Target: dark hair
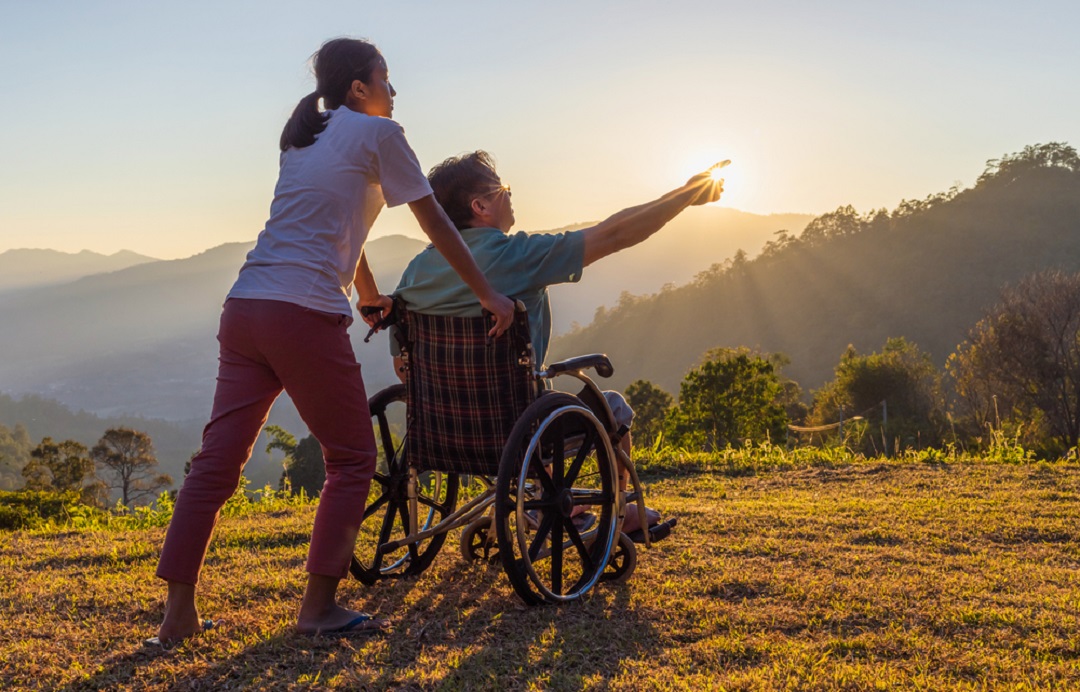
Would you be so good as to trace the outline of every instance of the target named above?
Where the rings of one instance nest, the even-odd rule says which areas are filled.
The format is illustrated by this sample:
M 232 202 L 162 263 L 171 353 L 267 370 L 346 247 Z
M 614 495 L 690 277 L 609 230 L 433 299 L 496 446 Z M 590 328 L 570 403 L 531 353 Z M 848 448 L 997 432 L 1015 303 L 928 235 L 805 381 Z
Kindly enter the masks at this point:
M 339 38 L 326 41 L 312 57 L 313 69 L 316 79 L 316 91 L 301 99 L 284 127 L 280 140 L 280 147 L 283 152 L 290 147 L 302 148 L 313 144 L 317 136 L 325 129 L 328 113 L 319 111 L 318 102 L 321 97 L 326 112 L 342 106 L 354 79 L 369 82 L 372 71 L 382 60 L 381 54 L 373 44 L 359 39 Z
M 493 187 L 499 184 L 499 179 L 495 169 L 494 159 L 485 151 L 479 150 L 474 152 L 447 159 L 431 169 L 428 175 L 428 180 L 433 190 L 435 198 L 458 230 L 469 228 L 473 218 L 471 203 L 476 196 L 490 192 Z

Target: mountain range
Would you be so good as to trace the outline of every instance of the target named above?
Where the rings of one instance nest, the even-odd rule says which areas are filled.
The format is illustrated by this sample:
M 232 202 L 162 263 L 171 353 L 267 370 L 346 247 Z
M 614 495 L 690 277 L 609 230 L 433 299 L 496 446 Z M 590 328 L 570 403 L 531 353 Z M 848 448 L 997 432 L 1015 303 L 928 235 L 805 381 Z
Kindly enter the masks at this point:
M 20 409 L 16 402 L 23 395 L 43 397 L 102 420 L 129 421 L 131 416 L 171 421 L 189 432 L 168 436 L 190 443 L 171 442 L 165 470 L 177 477 L 187 456 L 198 447 L 198 431 L 209 412 L 216 373 L 216 332 L 220 306 L 251 244 L 229 243 L 181 260 L 155 260 L 127 252 L 109 256 L 110 263 L 94 262 L 105 256 L 85 252 L 72 255 L 50 251 L 10 250 L 0 255 L 0 267 L 24 266 L 25 270 L 7 275 L 0 296 L 0 392 L 15 399 L 0 408 L 0 424 L 26 423 L 35 441 L 44 436 L 79 439 L 90 436 L 85 415 L 78 424 L 79 438 L 65 430 L 75 425 L 34 399 L 32 407 Z M 588 322 L 600 307 L 614 304 L 622 292 L 651 293 L 668 283 L 684 281 L 741 249 L 754 253 L 782 228 L 797 232 L 812 217 L 805 215 L 760 216 L 722 208 L 691 209 L 645 243 L 591 266 L 579 284 L 556 288 L 552 293 L 557 332 L 569 330 L 574 322 Z M 398 235 L 372 239 L 366 249 L 381 289 L 391 291 L 408 261 L 426 245 L 423 241 Z M 366 327 L 358 318 L 350 329 L 370 393 L 394 382 L 384 333 L 363 344 Z M 285 396 L 273 412 L 270 420 L 299 435 L 306 430 Z M 19 417 L 21 411 L 34 411 L 34 422 Z

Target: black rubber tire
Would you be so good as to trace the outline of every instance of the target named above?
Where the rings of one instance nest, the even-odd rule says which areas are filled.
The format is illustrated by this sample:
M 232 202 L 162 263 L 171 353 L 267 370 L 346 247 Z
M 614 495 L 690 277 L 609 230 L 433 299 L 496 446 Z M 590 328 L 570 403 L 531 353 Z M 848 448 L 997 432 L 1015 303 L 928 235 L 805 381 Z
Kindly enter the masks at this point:
M 492 520 L 490 516 L 482 516 L 464 527 L 459 543 L 461 554 L 464 560 L 471 562 L 482 561 L 489 563 L 495 563 L 499 560 L 496 540 L 492 533 Z
M 581 598 L 596 584 L 607 565 L 616 540 L 615 511 L 617 481 L 613 456 L 609 452 L 608 433 L 593 413 L 576 397 L 560 392 L 548 392 L 534 401 L 517 421 L 503 451 L 496 485 L 495 526 L 501 562 L 516 592 L 526 604 L 559 603 Z M 583 538 L 574 525 L 570 514 L 576 506 L 583 506 L 597 516 L 596 528 Z M 576 439 L 577 449 L 566 450 L 567 439 Z
M 635 543 L 625 533 L 621 533 L 616 546 L 613 550 L 606 569 L 601 577 L 602 581 L 614 583 L 624 583 L 629 580 L 636 568 L 637 560 L 637 551 Z
M 372 482 L 349 572 L 362 583 L 371 585 L 382 579 L 420 574 L 431 564 L 446 540 L 445 532 L 385 556 L 377 548 L 386 541 L 403 538 L 407 534 L 409 523 L 409 506 L 408 497 L 409 467 L 403 451 L 403 438 L 395 443 L 394 432 L 402 433 L 403 416 L 396 431 L 390 420 L 391 412 L 403 414 L 406 396 L 405 386 L 398 384 L 382 390 L 369 399 L 369 404 L 379 455 L 378 467 Z M 422 506 L 428 509 L 426 516 L 422 511 L 417 524 L 421 527 L 437 524 L 454 511 L 460 482 L 456 474 L 426 472 L 421 474 L 418 495 Z M 432 493 L 430 488 L 438 488 L 438 493 Z

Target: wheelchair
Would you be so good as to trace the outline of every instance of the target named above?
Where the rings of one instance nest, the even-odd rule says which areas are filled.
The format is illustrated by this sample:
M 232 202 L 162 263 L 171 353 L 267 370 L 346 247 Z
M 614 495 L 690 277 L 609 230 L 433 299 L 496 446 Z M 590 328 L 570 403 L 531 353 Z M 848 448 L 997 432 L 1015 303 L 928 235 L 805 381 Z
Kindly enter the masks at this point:
M 421 574 L 432 562 L 453 530 L 462 528 L 458 549 L 464 559 L 500 563 L 517 595 L 528 605 L 569 602 L 581 598 L 601 581 L 621 582 L 631 577 L 637 562 L 636 545 L 621 530 L 627 505 L 636 500 L 642 527 L 646 525 L 644 496 L 633 463 L 617 444 L 629 429 L 617 425 L 604 395 L 586 371 L 608 378 L 614 372 L 608 357 L 601 354 L 576 357 L 536 371 L 525 309 L 519 302 L 512 327 L 498 340 L 487 337 L 491 322 L 486 318 L 448 317 L 411 313 L 398 301 L 387 322 L 394 321 L 405 369 L 406 384 L 391 386 L 370 397 L 369 406 L 380 455 L 350 568 L 351 574 L 363 583 Z M 548 389 L 555 378 L 576 379 L 582 388 L 577 395 Z M 620 489 L 621 474 L 628 478 L 627 489 Z

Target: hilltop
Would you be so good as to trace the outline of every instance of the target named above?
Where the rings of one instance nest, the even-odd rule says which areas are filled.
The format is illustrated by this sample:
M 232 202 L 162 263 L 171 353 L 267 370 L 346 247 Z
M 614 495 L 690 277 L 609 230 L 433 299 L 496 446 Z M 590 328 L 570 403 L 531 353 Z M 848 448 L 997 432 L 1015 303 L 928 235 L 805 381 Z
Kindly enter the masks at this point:
M 47 249 L 13 249 L 0 253 L 0 293 L 65 283 L 87 276 L 116 271 L 158 260 L 126 250 L 107 255 L 86 250 L 76 253 L 68 253 Z

